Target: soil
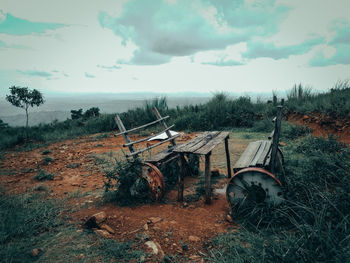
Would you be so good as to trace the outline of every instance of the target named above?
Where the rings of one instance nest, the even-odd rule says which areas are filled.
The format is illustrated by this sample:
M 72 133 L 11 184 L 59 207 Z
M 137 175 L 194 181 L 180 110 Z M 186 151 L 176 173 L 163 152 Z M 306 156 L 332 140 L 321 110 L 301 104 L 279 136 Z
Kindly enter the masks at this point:
M 176 189 L 168 192 L 161 202 L 133 207 L 119 207 L 110 203 L 104 204 L 103 199 L 105 174 L 103 169 L 113 166 L 115 158 L 125 158 L 122 146 L 125 140 L 121 137 L 115 137 L 111 134 L 96 134 L 54 143 L 44 148 L 40 148 L 25 152 L 14 149 L 5 153 L 0 164 L 0 184 L 7 194 L 15 194 L 46 189 L 51 198 L 64 200 L 67 206 L 70 206 L 72 213 L 72 223 L 78 223 L 83 229 L 83 223 L 92 215 L 103 210 L 107 215 L 106 224 L 115 229 L 115 234 L 110 237 L 119 241 L 128 241 L 133 240 L 147 251 L 144 244 L 147 239 L 158 242 L 165 254 L 180 254 L 201 260 L 210 247 L 210 240 L 221 232 L 232 231 L 237 228 L 233 223 L 226 220 L 229 209 L 224 189 L 228 179 L 222 177 L 213 187 L 220 190 L 214 193 L 212 203 L 208 205 L 204 203 L 204 198 L 186 203 L 176 203 L 177 193 Z M 213 151 L 211 159 L 212 170 L 216 169 L 223 174 L 227 174 L 224 147 L 223 142 Z M 248 141 L 233 139 L 229 139 L 231 165 L 236 161 L 247 145 Z M 185 182 L 185 197 L 193 194 L 198 183 L 203 178 L 195 177 L 186 177 Z M 34 176 L 41 170 L 54 174 L 54 180 L 40 181 L 35 180 Z M 177 142 L 182 143 L 195 137 L 196 133 L 191 133 L 180 137 Z M 159 218 L 160 222 L 152 223 L 151 217 Z M 45 165 L 44 159 L 50 157 L 52 161 Z M 135 135 L 131 140 L 136 140 L 143 137 Z M 148 143 L 143 143 L 138 147 L 144 147 Z M 201 160 L 201 170 L 203 170 L 203 160 Z
M 327 138 L 331 134 L 336 136 L 340 141 L 350 145 L 350 116 L 347 118 L 336 116 L 331 116 L 322 114 L 317 112 L 313 112 L 313 113 L 305 115 L 296 113 L 289 115 L 288 120 L 291 124 L 296 123 L 300 125 L 304 125 L 308 126 L 312 128 L 312 134 L 315 136 L 321 136 Z

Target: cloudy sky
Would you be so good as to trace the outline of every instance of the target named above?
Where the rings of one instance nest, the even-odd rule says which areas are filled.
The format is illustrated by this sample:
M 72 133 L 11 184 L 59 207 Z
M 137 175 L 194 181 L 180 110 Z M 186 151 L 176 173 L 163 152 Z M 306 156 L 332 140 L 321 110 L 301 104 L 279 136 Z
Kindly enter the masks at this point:
M 12 85 L 26 86 L 38 89 L 45 93 L 76 92 L 183 92 L 187 91 L 202 92 L 224 91 L 231 92 L 265 92 L 290 89 L 296 82 L 321 90 L 329 89 L 338 81 L 350 78 L 350 0 L 154 0 L 101 0 L 97 1 L 75 0 L 0 0 L 0 94 L 5 94 Z

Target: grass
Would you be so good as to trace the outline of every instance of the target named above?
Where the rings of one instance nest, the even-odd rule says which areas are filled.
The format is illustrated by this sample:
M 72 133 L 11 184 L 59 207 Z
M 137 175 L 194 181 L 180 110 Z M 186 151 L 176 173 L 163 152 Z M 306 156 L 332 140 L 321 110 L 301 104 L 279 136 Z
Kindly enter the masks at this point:
M 40 181 L 53 180 L 54 178 L 54 174 L 48 173 L 47 172 L 43 170 L 39 170 L 39 173 L 38 171 L 37 175 L 34 176 L 34 179 Z
M 257 204 L 245 210 L 237 211 L 232 215 L 241 226 L 239 231 L 218 236 L 213 242 L 214 247 L 208 260 L 212 262 L 346 262 L 350 256 L 350 224 L 350 150 L 332 137 L 326 139 L 313 137 L 309 135 L 292 141 L 288 141 L 288 146 L 284 148 L 286 177 L 288 190 L 285 194 L 286 201 L 278 207 L 269 207 L 264 204 Z
M 117 242 L 113 240 L 107 240 L 100 238 L 91 232 L 78 230 L 75 225 L 67 223 L 67 212 L 60 202 L 49 199 L 47 199 L 45 195 L 39 194 L 28 193 L 24 195 L 8 196 L 0 191 L 0 254 L 1 262 L 32 262 L 36 261 L 43 262 L 81 262 L 112 262 L 130 262 L 133 258 L 136 262 L 144 254 L 143 251 L 133 249 L 134 245 L 132 242 Z M 40 251 L 39 256 L 32 256 L 32 250 L 36 248 Z M 79 254 L 83 254 L 83 258 L 79 260 Z

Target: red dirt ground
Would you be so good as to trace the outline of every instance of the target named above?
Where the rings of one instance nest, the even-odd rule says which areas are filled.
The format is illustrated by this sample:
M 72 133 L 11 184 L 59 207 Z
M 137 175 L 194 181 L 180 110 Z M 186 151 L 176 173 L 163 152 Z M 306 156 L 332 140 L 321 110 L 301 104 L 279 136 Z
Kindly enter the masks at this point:
M 332 134 L 338 137 L 340 141 L 350 145 L 350 118 L 341 118 L 337 116 L 328 116 L 315 112 L 307 115 L 304 115 L 295 113 L 289 115 L 288 120 L 291 124 L 296 123 L 300 125 L 305 125 L 311 127 L 313 130 L 312 134 L 315 136 L 321 136 L 327 138 L 328 134 Z
M 150 240 L 159 242 L 165 254 L 182 254 L 200 261 L 208 247 L 207 241 L 220 233 L 230 231 L 235 228 L 233 224 L 226 221 L 226 216 L 229 210 L 227 202 L 224 194 L 215 193 L 211 205 L 204 204 L 204 200 L 182 204 L 176 202 L 177 191 L 173 190 L 166 195 L 163 203 L 149 204 L 133 208 L 127 207 L 118 207 L 112 204 L 103 204 L 102 197 L 104 189 L 103 182 L 105 178 L 100 161 L 104 159 L 111 160 L 115 157 L 124 158 L 121 147 L 124 142 L 123 138 L 103 135 L 84 136 L 80 138 L 54 143 L 46 147 L 27 152 L 13 150 L 6 152 L 0 163 L 0 185 L 4 187 L 6 194 L 15 194 L 34 190 L 43 185 L 53 198 L 66 200 L 67 205 L 71 206 L 73 213 L 73 222 L 85 222 L 88 217 L 97 212 L 104 211 L 107 215 L 107 224 L 117 232 L 111 237 L 119 241 L 137 240 L 140 235 L 148 235 Z M 223 144 L 213 151 L 212 158 L 212 169 L 219 169 L 220 173 L 226 174 L 226 162 L 221 160 L 225 157 Z M 241 140 L 229 139 L 231 163 L 234 163 L 247 144 Z M 33 179 L 40 169 L 55 174 L 54 180 L 41 182 Z M 185 181 L 185 196 L 194 192 L 195 184 L 200 178 L 188 177 Z M 177 139 L 178 144 L 194 138 L 196 134 L 188 134 Z M 160 218 L 161 222 L 148 224 L 148 230 L 143 229 L 148 220 L 152 217 Z M 49 156 L 54 159 L 52 163 L 44 166 L 43 159 Z M 223 188 L 227 179 L 221 179 L 214 188 Z M 182 243 L 189 245 L 187 250 L 182 250 Z M 190 241 L 189 236 L 193 236 L 199 241 Z M 43 150 L 51 150 L 49 154 L 43 155 Z M 75 164 L 80 164 L 75 168 L 68 168 Z M 135 136 L 133 140 L 139 138 Z

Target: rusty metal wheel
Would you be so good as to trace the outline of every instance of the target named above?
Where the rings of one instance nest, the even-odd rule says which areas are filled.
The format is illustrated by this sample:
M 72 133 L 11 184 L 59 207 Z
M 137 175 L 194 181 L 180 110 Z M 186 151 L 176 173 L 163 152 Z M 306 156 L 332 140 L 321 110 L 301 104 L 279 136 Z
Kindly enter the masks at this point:
M 239 171 L 231 178 L 228 184 L 226 191 L 226 195 L 227 199 L 230 204 L 231 208 L 235 207 L 238 208 L 242 206 L 246 203 L 256 203 L 254 204 L 264 203 L 276 205 L 280 204 L 283 200 L 282 184 L 273 174 L 266 170 L 261 168 L 252 167 L 246 168 Z
M 164 195 L 165 189 L 164 179 L 162 174 L 160 170 L 154 165 L 150 163 L 143 163 L 142 166 L 141 174 L 140 178 L 141 178 L 147 181 L 148 185 L 148 194 L 152 201 L 157 201 L 161 200 Z

